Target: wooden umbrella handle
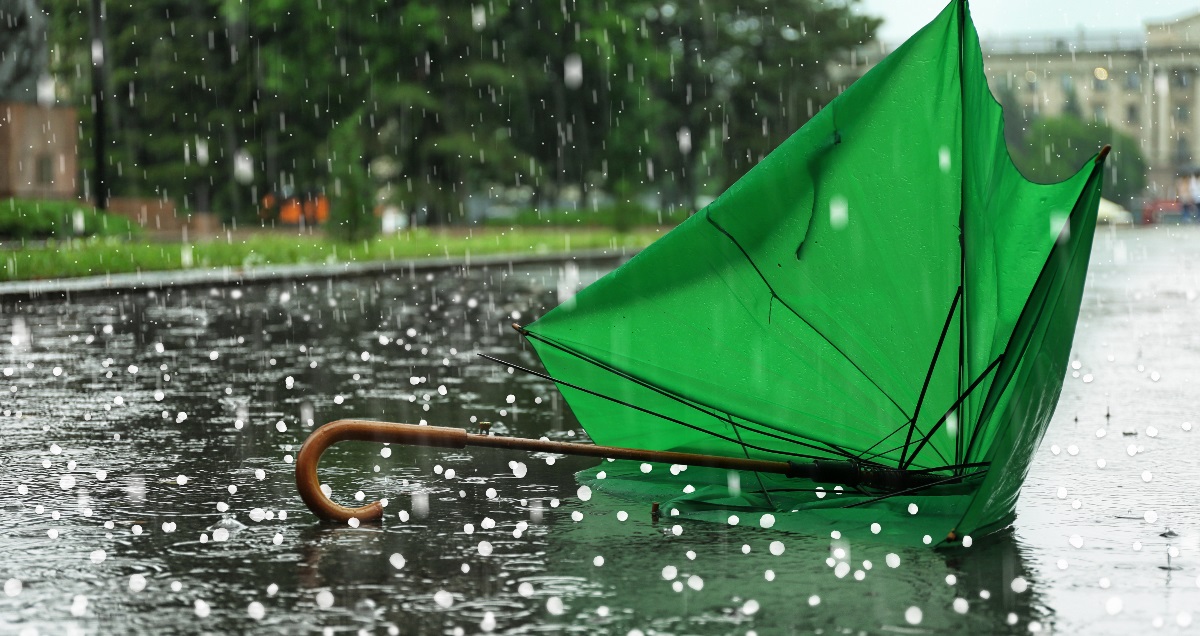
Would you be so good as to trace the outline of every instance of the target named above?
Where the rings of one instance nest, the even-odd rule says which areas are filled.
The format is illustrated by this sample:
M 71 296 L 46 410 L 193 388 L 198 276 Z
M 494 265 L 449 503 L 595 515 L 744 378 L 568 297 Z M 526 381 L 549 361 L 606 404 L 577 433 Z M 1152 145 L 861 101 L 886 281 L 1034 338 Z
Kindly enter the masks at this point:
M 383 505 L 379 501 L 357 508 L 345 507 L 335 503 L 321 491 L 317 468 L 321 456 L 328 447 L 338 442 L 352 440 L 459 449 L 475 446 L 648 462 L 677 464 L 753 472 L 775 473 L 794 478 L 804 478 L 819 483 L 830 483 L 854 486 L 864 485 L 896 493 L 962 480 L 963 475 L 950 476 L 888 468 L 843 458 L 818 459 L 804 462 L 762 460 L 670 451 L 661 451 L 469 433 L 463 429 L 361 420 L 336 420 L 315 430 L 303 444 L 296 457 L 296 474 L 297 486 L 304 503 L 323 520 L 345 522 L 355 518 L 362 522 L 380 520 L 383 515 Z
M 380 520 L 384 514 L 383 505 L 379 501 L 357 508 L 349 508 L 335 503 L 321 491 L 317 469 L 320 458 L 326 449 L 337 442 L 353 440 L 422 445 L 449 448 L 465 448 L 468 433 L 462 429 L 358 420 L 338 420 L 324 425 L 315 430 L 303 444 L 296 457 L 296 477 L 297 487 L 304 502 L 312 511 L 324 520 L 343 522 L 355 517 L 361 522 Z
M 327 448 L 340 441 L 357 440 L 459 449 L 475 446 L 652 462 L 671 463 L 793 475 L 807 474 L 815 464 L 809 465 L 665 451 L 658 451 L 467 433 L 464 429 L 361 420 L 338 420 L 324 425 L 312 432 L 296 456 L 296 485 L 304 502 L 317 516 L 329 521 L 346 522 L 353 517 L 362 522 L 382 519 L 383 507 L 379 501 L 357 508 L 349 508 L 335 503 L 321 491 L 317 468 L 321 456 Z

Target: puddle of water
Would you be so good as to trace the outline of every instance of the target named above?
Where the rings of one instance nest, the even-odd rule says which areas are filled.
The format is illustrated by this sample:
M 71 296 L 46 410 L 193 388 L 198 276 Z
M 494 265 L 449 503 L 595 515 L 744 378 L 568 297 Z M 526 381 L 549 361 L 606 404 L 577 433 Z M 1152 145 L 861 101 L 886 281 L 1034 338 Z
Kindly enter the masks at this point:
M 6 304 L 0 317 L 2 464 L 0 475 L 0 623 L 16 633 L 228 632 L 427 633 L 531 632 L 624 633 L 929 633 L 1128 632 L 1190 625 L 1197 588 L 1196 432 L 1182 429 L 1194 412 L 1200 341 L 1195 325 L 1200 232 L 1179 230 L 1100 232 L 1073 358 L 1059 410 L 1031 471 L 1014 529 L 950 553 L 708 524 L 650 520 L 648 506 L 598 493 L 581 503 L 573 475 L 594 461 L 490 451 L 421 449 L 345 442 L 327 454 L 320 474 L 342 503 L 388 498 L 386 521 L 354 528 L 320 525 L 295 492 L 292 457 L 314 425 L 346 416 L 469 428 L 488 420 L 503 434 L 571 440 L 585 437 L 550 383 L 480 360 L 477 352 L 536 365 L 508 324 L 529 321 L 604 272 L 596 267 L 535 267 L 172 291 Z

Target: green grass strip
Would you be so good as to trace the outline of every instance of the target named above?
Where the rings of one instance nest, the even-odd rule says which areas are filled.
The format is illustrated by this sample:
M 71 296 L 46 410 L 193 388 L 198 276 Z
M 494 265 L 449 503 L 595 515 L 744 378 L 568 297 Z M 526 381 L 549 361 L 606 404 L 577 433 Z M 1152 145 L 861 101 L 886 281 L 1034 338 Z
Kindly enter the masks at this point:
M 444 257 L 449 258 L 503 254 L 522 256 L 567 253 L 577 250 L 610 249 L 641 249 L 661 236 L 671 228 L 647 228 L 619 234 L 611 230 L 592 228 L 457 228 L 434 230 L 422 228 L 358 243 L 340 243 L 318 235 L 293 235 L 274 232 L 230 235 L 222 238 L 184 243 L 100 238 L 51 242 L 42 246 L 0 250 L 0 281 L 40 280 L 141 272 L 223 267 L 250 268 L 276 265 L 390 261 Z

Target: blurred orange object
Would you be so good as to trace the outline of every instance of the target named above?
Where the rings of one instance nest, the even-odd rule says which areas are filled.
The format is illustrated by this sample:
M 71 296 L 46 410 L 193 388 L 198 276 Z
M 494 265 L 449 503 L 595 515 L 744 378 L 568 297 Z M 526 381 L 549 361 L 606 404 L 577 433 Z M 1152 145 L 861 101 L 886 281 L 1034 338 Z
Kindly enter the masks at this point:
M 301 219 L 302 209 L 300 201 L 294 197 L 290 197 L 283 202 L 279 210 L 279 222 L 289 224 L 299 224 Z

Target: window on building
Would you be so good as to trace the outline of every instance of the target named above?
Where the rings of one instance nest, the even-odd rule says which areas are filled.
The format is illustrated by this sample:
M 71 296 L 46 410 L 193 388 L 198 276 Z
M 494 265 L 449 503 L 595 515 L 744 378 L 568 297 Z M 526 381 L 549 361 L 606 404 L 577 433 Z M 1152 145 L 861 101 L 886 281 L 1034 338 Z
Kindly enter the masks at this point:
M 1102 92 L 1107 90 L 1108 84 L 1108 80 L 1097 77 L 1093 79 L 1093 90 L 1097 92 Z
M 1064 73 L 1061 77 L 1061 84 L 1064 91 L 1071 91 L 1073 88 L 1073 79 L 1072 75 L 1068 73 Z
M 1174 72 L 1175 84 L 1179 87 L 1185 88 L 1190 86 L 1192 82 L 1191 72 L 1186 70 L 1178 70 Z
M 1189 163 L 1191 162 L 1191 156 L 1189 144 L 1185 136 L 1181 135 L 1176 139 L 1176 163 L 1180 164 Z
M 1104 105 L 1096 105 L 1093 110 L 1093 116 L 1096 121 L 1102 123 L 1107 123 L 1107 119 L 1106 110 Z
M 1186 104 L 1178 104 L 1175 110 L 1175 121 L 1182 123 L 1186 122 L 1190 120 L 1190 107 Z
M 1133 71 L 1126 74 L 1125 85 L 1126 89 L 1141 91 L 1142 80 L 1140 72 Z
M 1127 106 L 1126 113 L 1126 122 L 1133 124 L 1138 122 L 1140 113 L 1137 104 L 1131 104 Z
M 42 186 L 52 185 L 54 181 L 54 170 L 52 157 L 48 154 L 41 154 L 36 158 L 35 171 L 35 181 L 37 185 Z

